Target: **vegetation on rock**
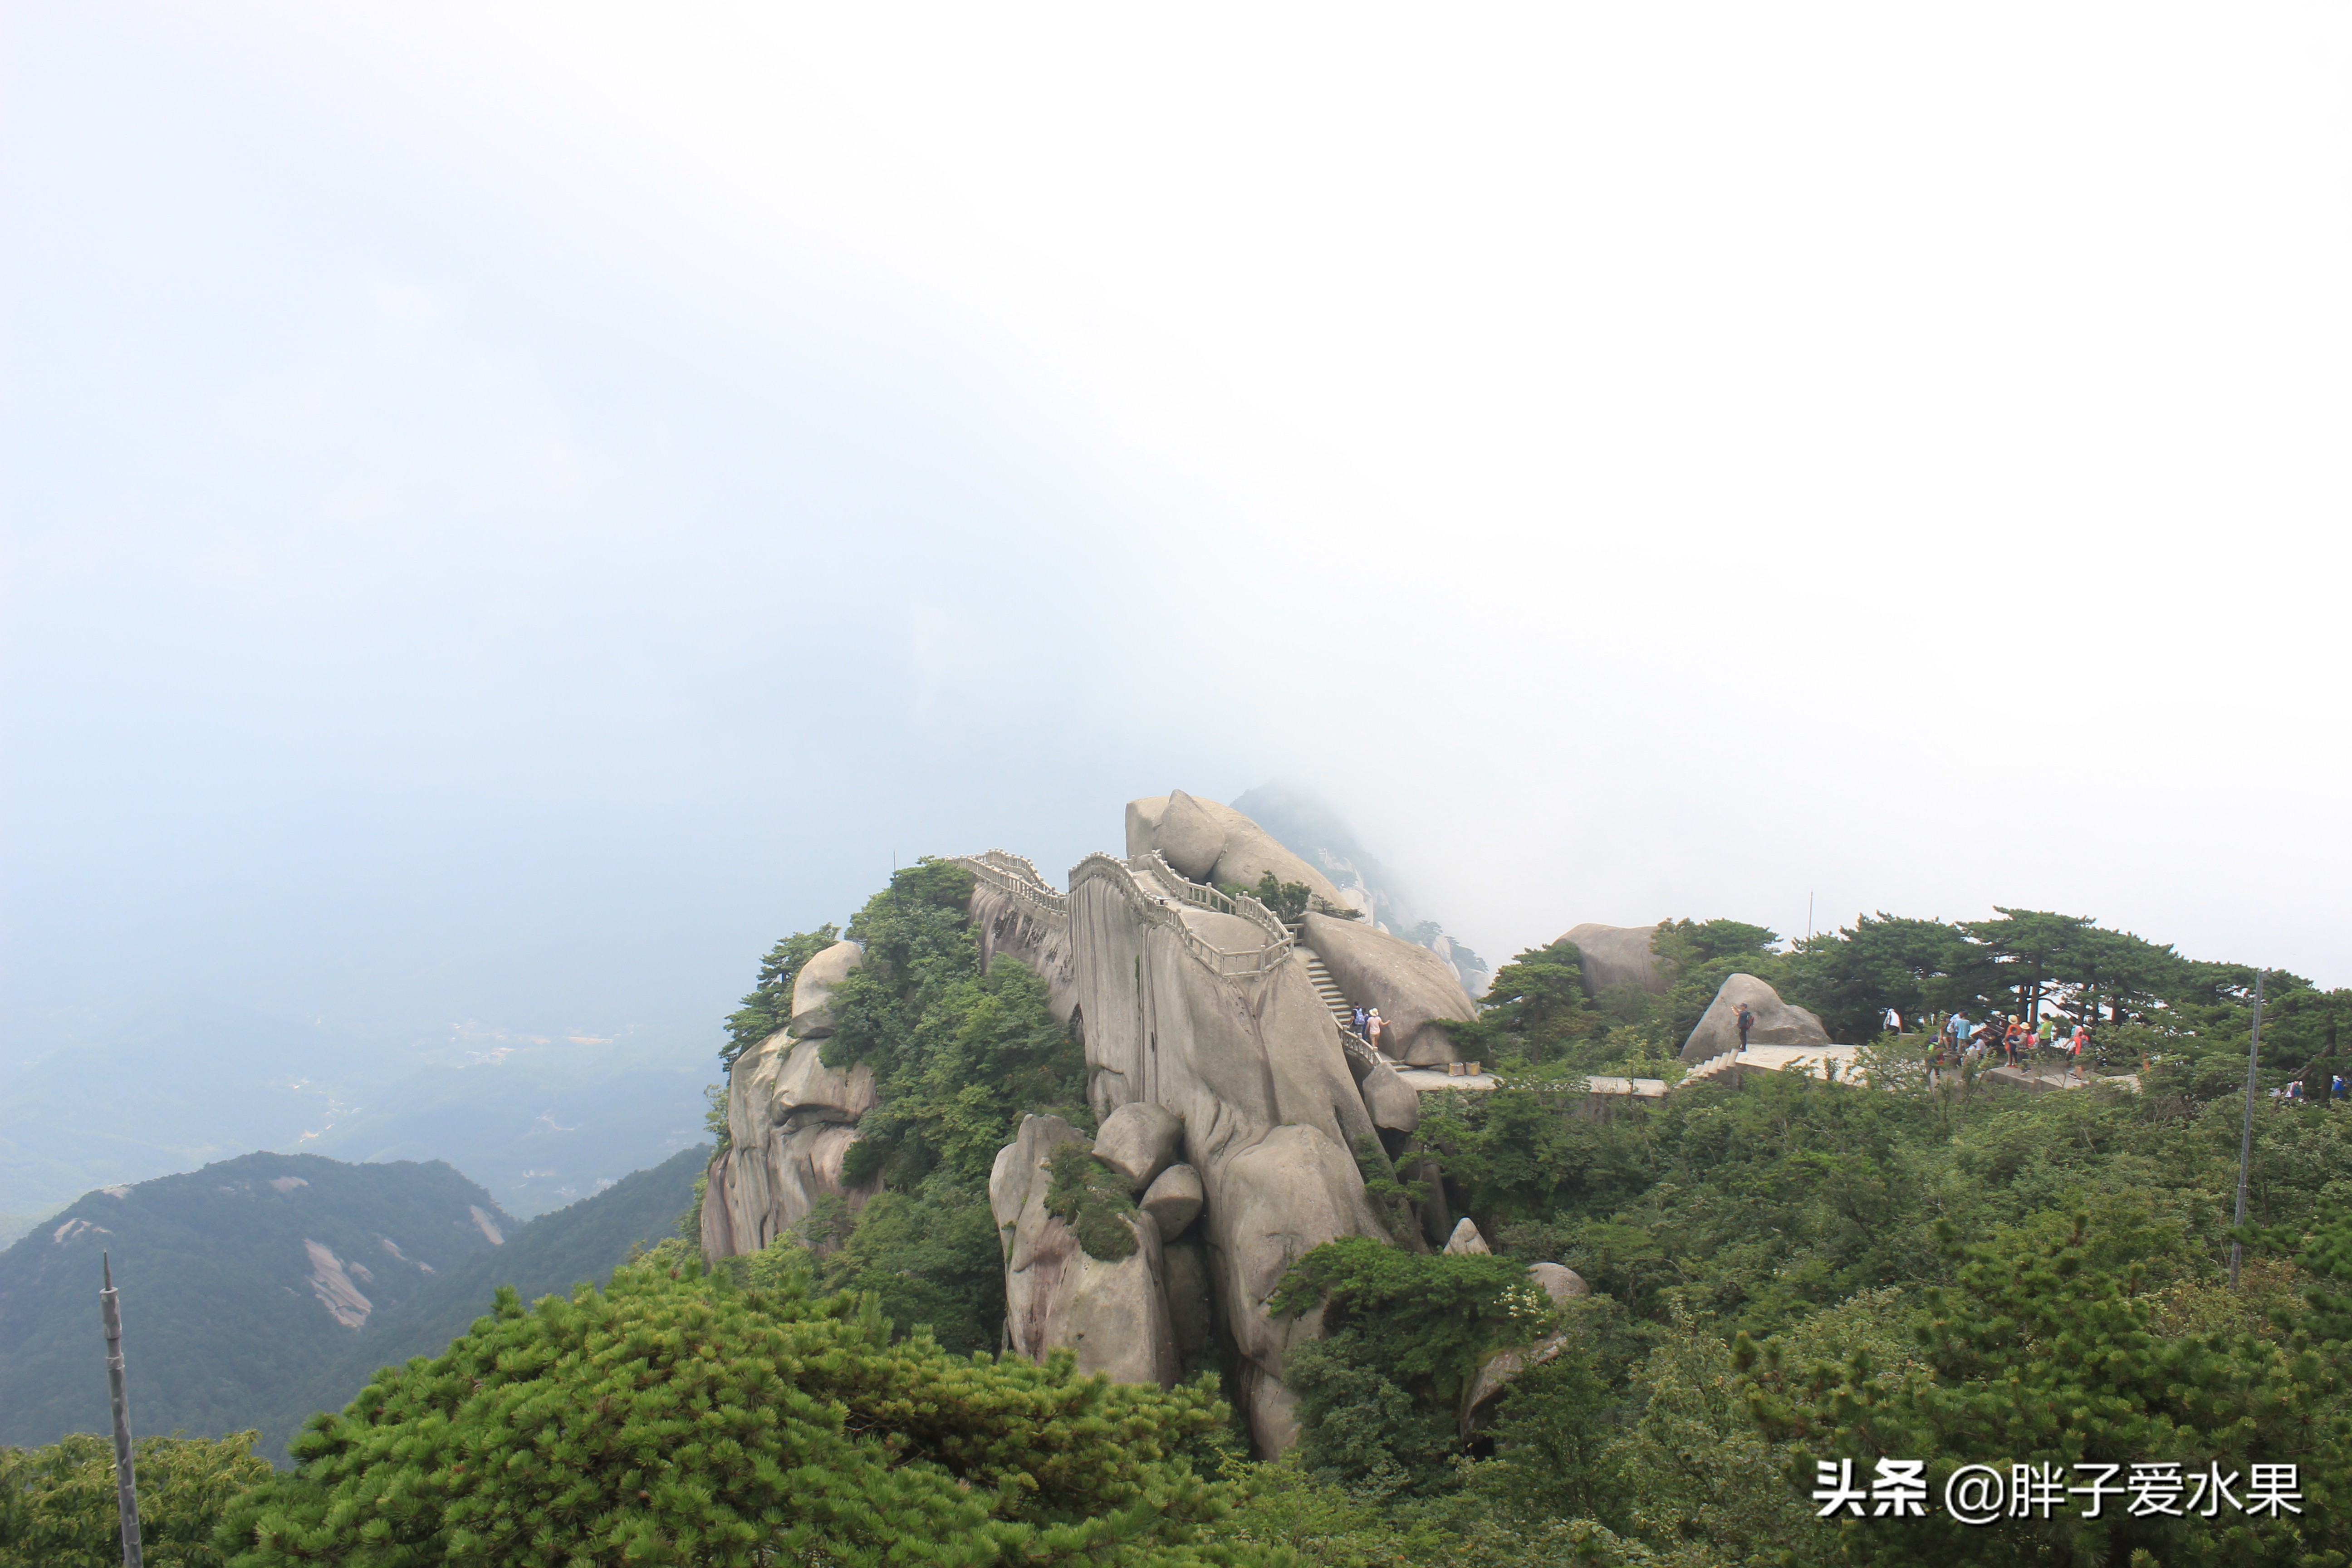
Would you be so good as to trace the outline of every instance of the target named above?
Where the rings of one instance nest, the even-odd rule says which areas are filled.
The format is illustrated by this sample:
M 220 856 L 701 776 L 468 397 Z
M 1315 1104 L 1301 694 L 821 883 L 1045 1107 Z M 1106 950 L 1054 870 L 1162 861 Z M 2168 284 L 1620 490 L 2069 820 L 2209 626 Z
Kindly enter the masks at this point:
M 1139 1247 L 1129 1217 L 1138 1208 L 1125 1178 L 1098 1162 L 1083 1143 L 1070 1142 L 1057 1145 L 1047 1157 L 1050 1180 L 1045 1203 L 1046 1211 L 1065 1222 L 1087 1255 L 1105 1261 L 1116 1261 L 1133 1255 Z

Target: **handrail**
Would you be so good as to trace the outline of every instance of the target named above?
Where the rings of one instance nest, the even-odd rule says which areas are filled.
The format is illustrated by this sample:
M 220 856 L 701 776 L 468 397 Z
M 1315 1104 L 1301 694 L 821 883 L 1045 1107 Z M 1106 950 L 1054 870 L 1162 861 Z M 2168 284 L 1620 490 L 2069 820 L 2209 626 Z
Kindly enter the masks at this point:
M 1223 976 L 1239 979 L 1254 978 L 1268 973 L 1289 956 L 1293 945 L 1287 938 L 1257 949 L 1229 952 L 1213 945 L 1186 924 L 1178 910 L 1179 892 L 1164 898 L 1149 895 L 1139 883 L 1134 867 L 1106 853 L 1087 856 L 1070 873 L 1069 883 L 1073 895 L 1083 881 L 1106 880 L 1148 921 L 1168 928 L 1212 971 Z
M 954 862 L 972 873 L 976 879 L 1006 895 L 1017 906 L 1054 925 L 1067 922 L 1066 896 L 1047 884 L 1030 861 L 1003 850 L 989 850 L 979 855 L 954 857 Z
M 1213 886 L 1202 884 L 1183 876 L 1166 861 L 1163 852 L 1154 849 L 1129 862 L 1130 868 L 1148 871 L 1173 889 L 1181 898 L 1196 905 L 1245 919 L 1259 926 L 1274 943 L 1297 942 L 1298 934 L 1254 895 L 1244 893 L 1237 900 Z

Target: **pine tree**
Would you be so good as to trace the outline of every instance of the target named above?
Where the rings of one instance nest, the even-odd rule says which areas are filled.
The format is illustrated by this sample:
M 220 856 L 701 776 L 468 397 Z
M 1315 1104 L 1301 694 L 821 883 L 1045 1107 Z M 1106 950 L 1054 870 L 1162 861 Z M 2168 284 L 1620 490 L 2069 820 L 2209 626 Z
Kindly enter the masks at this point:
M 1232 1489 L 1194 1473 L 1226 1418 L 1211 1385 L 1164 1391 L 1075 1376 L 1066 1356 L 1046 1364 L 950 1356 L 922 1333 L 897 1342 L 869 1297 L 811 1298 L 798 1279 L 767 1290 L 739 1289 L 723 1275 L 637 1264 L 621 1269 L 605 1293 L 586 1287 L 525 1310 L 510 1290 L 441 1357 L 381 1372 L 343 1414 L 318 1416 L 293 1446 L 299 1468 L 241 1498 L 221 1530 L 237 1568 L 331 1563 L 344 1568 L 533 1563 L 781 1564 L 1276 1562 L 1215 1546 L 1202 1530 L 1229 1508 Z

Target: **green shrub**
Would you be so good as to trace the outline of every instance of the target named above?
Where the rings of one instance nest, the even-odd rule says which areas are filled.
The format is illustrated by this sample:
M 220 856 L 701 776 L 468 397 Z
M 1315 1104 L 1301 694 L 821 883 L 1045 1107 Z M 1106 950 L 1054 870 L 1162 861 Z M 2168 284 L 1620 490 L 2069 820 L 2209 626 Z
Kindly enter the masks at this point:
M 1227 1510 L 1232 1489 L 1194 1473 L 1225 1416 L 1212 1384 L 1166 1391 L 1076 1376 L 1066 1354 L 1045 1364 L 951 1356 L 921 1334 L 895 1343 L 871 1299 L 811 1299 L 793 1283 L 746 1291 L 724 1276 L 633 1264 L 618 1271 L 607 1293 L 588 1288 L 523 1309 L 510 1291 L 442 1356 L 381 1372 L 342 1415 L 316 1416 L 295 1446 L 299 1469 L 265 1483 L 233 1504 L 219 1537 L 240 1568 L 331 1563 L 344 1568 L 526 1563 L 1252 1563 L 1268 1559 L 1202 1542 L 1202 1528 Z
M 1087 1255 L 1105 1261 L 1118 1261 L 1132 1255 L 1139 1247 L 1129 1216 L 1138 1210 L 1125 1178 L 1097 1161 L 1084 1144 L 1070 1142 L 1055 1147 L 1048 1157 L 1050 1178 L 1045 1206 L 1048 1213 L 1066 1221 Z
M 113 1448 L 109 1438 L 79 1433 L 36 1449 L 0 1448 L 0 1568 L 113 1568 L 122 1561 Z M 213 1544 L 215 1529 L 236 1496 L 271 1476 L 269 1464 L 252 1452 L 259 1433 L 249 1431 L 222 1438 L 145 1437 L 135 1442 L 133 1458 L 144 1562 L 155 1568 L 217 1568 L 227 1560 Z

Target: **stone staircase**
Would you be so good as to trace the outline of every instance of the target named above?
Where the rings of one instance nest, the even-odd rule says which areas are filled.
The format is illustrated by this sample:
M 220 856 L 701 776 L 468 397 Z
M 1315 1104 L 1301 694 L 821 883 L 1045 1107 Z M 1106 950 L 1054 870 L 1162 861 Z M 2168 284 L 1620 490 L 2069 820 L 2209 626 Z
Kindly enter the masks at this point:
M 1315 990 L 1331 1014 L 1348 1053 L 1368 1062 L 1381 1062 L 1393 1067 L 1400 1065 L 1378 1052 L 1352 1028 L 1352 1004 L 1337 983 L 1318 953 L 1302 944 L 1295 949 L 1305 960 L 1307 975 Z
M 1735 1050 L 1717 1055 L 1692 1067 L 1674 1087 L 1679 1089 L 1707 1081 L 1719 1079 L 1733 1072 L 1738 1062 L 1740 1053 Z

